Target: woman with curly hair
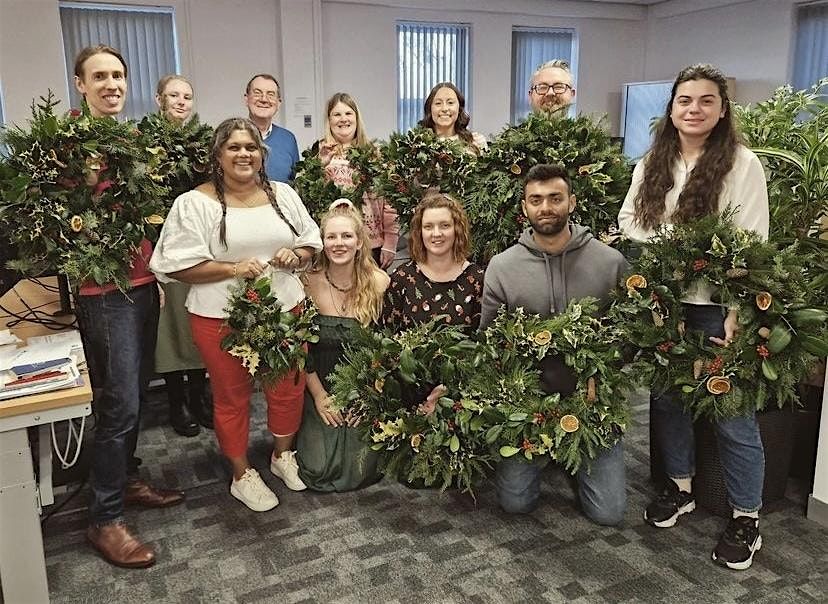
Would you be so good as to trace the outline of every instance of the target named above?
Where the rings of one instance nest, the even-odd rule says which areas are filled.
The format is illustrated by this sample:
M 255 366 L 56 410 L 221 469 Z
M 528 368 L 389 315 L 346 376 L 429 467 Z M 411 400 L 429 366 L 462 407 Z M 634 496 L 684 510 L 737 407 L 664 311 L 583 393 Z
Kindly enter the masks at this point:
M 360 213 L 348 200 L 341 199 L 320 219 L 324 253 L 317 256 L 315 266 L 304 275 L 306 294 L 318 308 L 319 342 L 310 347 L 307 371 L 305 403 L 302 427 L 297 438 L 297 458 L 300 478 L 311 490 L 340 492 L 361 488 L 379 480 L 376 454 L 370 450 L 355 427 L 360 419 L 331 408 L 328 377 L 342 359 L 343 349 L 355 327 L 373 325 L 379 317 L 385 291 L 389 282 L 389 276 L 378 268 L 372 257 L 367 232 Z
M 618 217 L 620 229 L 628 237 L 641 243 L 649 239 L 660 225 L 684 222 L 728 210 L 734 211 L 734 225 L 767 238 L 769 219 L 767 188 L 763 168 L 755 154 L 739 143 L 732 115 L 725 76 L 712 65 L 691 65 L 679 73 L 673 85 L 671 96 L 651 149 L 635 169 L 631 186 Z M 741 570 L 751 566 L 754 554 L 762 545 L 758 524 L 764 476 L 764 454 L 756 418 L 752 415 L 715 422 L 718 445 L 733 515 L 711 556 L 719 565 Z M 662 493 L 645 509 L 644 520 L 655 527 L 672 527 L 680 516 L 696 508 L 691 486 L 694 469 L 694 441 L 692 417 L 683 408 L 677 396 L 670 392 L 651 398 L 651 419 L 669 479 Z M 715 345 L 728 346 L 738 326 L 737 308 L 726 309 L 712 301 L 710 288 L 699 282 L 683 300 L 687 328 L 703 332 Z
M 432 130 L 441 139 L 457 140 L 462 143 L 469 152 L 479 155 L 487 149 L 486 139 L 479 133 L 468 130 L 470 116 L 465 107 L 465 98 L 461 91 L 451 82 L 441 82 L 434 86 L 427 97 L 424 104 L 424 117 L 417 125 Z
M 250 463 L 247 454 L 249 435 L 249 410 L 254 381 L 240 360 L 221 348 L 221 341 L 228 331 L 226 306 L 237 279 L 256 279 L 269 265 L 278 269 L 272 274 L 272 292 L 284 308 L 297 312 L 305 297 L 303 285 L 293 271 L 309 261 L 322 246 L 318 229 L 297 194 L 286 184 L 269 180 L 264 167 L 266 148 L 257 127 L 247 119 L 231 118 L 221 123 L 216 129 L 211 147 L 211 180 L 177 197 L 164 224 L 150 267 L 163 280 L 172 279 L 192 284 L 186 300 L 193 337 L 210 375 L 213 393 L 215 431 L 221 449 L 232 467 L 231 495 L 254 511 L 266 511 L 278 505 L 278 499 Z M 293 443 L 301 421 L 304 374 L 294 368 L 276 383 L 262 385 L 267 404 L 267 423 L 275 441 L 269 469 L 292 491 L 306 488 L 298 476 Z

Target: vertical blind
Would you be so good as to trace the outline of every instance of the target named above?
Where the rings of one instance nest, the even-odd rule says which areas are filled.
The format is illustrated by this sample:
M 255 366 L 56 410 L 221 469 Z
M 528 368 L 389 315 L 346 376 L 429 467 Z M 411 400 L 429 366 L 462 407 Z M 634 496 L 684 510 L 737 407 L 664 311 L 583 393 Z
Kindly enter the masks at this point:
M 172 8 L 101 5 L 60 2 L 60 14 L 70 93 L 70 103 L 72 107 L 80 107 L 81 99 L 74 85 L 74 63 L 76 55 L 84 47 L 105 44 L 117 49 L 122 55 L 128 66 L 128 87 L 124 112 L 125 117 L 138 118 L 157 109 L 154 98 L 156 84 L 163 75 L 177 72 L 178 61 Z
M 798 21 L 794 65 L 793 84 L 796 89 L 803 89 L 808 88 L 822 78 L 828 76 L 828 3 L 803 6 L 798 9 Z
M 558 59 L 565 60 L 572 66 L 574 30 L 556 30 L 529 28 L 514 28 L 512 34 L 512 65 L 511 84 L 512 92 L 511 115 L 512 123 L 516 124 L 525 119 L 530 110 L 528 95 L 528 91 L 533 74 L 541 64 L 551 60 Z
M 433 86 L 440 82 L 449 81 L 455 84 L 463 93 L 466 98 L 466 109 L 470 107 L 469 74 L 469 26 L 456 24 L 420 23 L 397 23 L 398 51 L 398 86 L 397 127 L 400 132 L 404 132 L 415 125 L 423 116 L 423 104 Z

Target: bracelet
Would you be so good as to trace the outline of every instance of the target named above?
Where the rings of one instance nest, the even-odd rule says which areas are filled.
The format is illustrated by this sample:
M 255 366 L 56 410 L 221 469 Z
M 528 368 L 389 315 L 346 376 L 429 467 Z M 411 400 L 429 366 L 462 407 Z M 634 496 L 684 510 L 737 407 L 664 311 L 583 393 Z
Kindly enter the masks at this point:
M 237 278 L 237 272 L 238 264 L 240 263 L 236 262 L 238 263 L 234 263 L 233 268 L 233 277 L 234 279 Z
M 384 247 L 380 247 L 381 251 L 385 251 L 392 254 L 396 255 L 396 250 L 392 250 Z

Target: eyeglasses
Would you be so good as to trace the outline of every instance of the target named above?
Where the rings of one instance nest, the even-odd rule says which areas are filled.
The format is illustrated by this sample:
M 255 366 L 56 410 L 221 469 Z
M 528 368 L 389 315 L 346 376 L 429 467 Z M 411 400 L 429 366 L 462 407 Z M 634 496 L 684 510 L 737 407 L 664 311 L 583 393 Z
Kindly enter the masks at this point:
M 263 91 L 259 89 L 255 89 L 251 91 L 251 95 L 254 99 L 259 100 L 265 98 L 271 101 L 280 100 L 278 93 L 274 91 Z
M 530 87 L 530 92 L 534 92 L 539 95 L 546 95 L 551 88 L 554 94 L 562 94 L 573 89 L 569 84 L 563 83 L 545 84 L 547 83 L 540 83 Z

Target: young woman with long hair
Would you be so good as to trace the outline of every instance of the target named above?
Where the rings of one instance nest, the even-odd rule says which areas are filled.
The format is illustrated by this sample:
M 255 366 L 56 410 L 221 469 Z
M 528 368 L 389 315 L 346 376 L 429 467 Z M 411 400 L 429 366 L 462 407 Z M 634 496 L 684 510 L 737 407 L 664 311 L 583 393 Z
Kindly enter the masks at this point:
M 725 75 L 715 67 L 708 65 L 693 65 L 682 70 L 675 80 L 669 102 L 650 151 L 635 168 L 631 186 L 618 217 L 621 231 L 634 241 L 647 241 L 659 225 L 683 222 L 733 209 L 735 226 L 767 236 L 769 219 L 768 196 L 763 168 L 756 155 L 740 144 L 733 120 Z M 720 455 L 733 516 L 712 554 L 713 561 L 733 569 L 748 569 L 762 542 L 758 525 L 764 474 L 764 453 L 755 415 L 716 421 L 715 427 Z M 651 399 L 651 418 L 669 479 L 663 492 L 646 509 L 644 519 L 654 527 L 672 527 L 680 515 L 691 512 L 696 506 L 691 487 L 695 461 L 692 417 L 684 410 L 676 396 L 669 392 Z M 721 346 L 729 345 L 738 326 L 738 308 L 723 308 L 712 301 L 710 288 L 700 283 L 683 300 L 687 328 L 703 332 L 710 341 Z

